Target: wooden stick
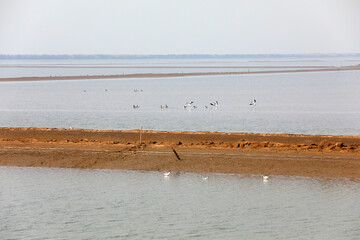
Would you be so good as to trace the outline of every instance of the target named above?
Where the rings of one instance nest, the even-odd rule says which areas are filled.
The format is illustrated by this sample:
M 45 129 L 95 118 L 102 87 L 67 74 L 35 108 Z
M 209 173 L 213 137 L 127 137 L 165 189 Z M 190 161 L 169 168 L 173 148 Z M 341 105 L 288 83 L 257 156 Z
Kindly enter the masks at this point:
M 181 161 L 182 160 L 179 156 L 178 154 L 173 147 L 171 147 L 174 153 L 177 158 L 177 159 Z

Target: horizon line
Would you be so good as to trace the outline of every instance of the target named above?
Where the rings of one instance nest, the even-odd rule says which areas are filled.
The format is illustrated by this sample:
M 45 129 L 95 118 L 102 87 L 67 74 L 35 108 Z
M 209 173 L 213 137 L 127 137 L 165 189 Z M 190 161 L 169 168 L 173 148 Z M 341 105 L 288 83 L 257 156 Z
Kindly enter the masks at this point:
M 290 57 L 344 57 L 348 56 L 355 57 L 360 57 L 360 53 L 285 53 L 287 54 L 279 53 L 273 53 L 271 54 L 267 53 L 265 54 L 0 54 L 0 60 L 32 59 L 152 59 L 156 58 L 163 59 L 177 59 L 206 58 L 267 58 L 271 57 L 275 58 Z
M 21 53 L 12 54 L 4 53 L 0 53 L 0 56 L 8 56 L 25 55 L 23 56 L 30 55 L 36 55 L 34 56 L 41 55 L 86 55 L 84 56 L 93 55 L 99 55 L 120 56 L 142 56 L 157 55 L 161 56 L 174 55 L 347 55 L 360 54 L 360 52 L 329 52 L 325 53 L 313 52 L 310 52 L 306 53 L 167 53 L 159 54 L 161 53 L 143 54 L 130 53 L 128 54 L 116 53 L 112 54 L 106 53 L 86 53 L 88 54 L 82 53 L 29 53 L 31 54 Z

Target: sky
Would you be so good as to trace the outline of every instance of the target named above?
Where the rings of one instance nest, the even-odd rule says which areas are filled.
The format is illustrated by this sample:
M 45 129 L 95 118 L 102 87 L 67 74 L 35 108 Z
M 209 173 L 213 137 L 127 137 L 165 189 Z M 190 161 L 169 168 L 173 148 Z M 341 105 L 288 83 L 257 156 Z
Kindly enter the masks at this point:
M 0 0 L 0 54 L 164 54 L 270 54 L 275 53 L 286 54 L 337 53 L 360 53 L 360 0 Z

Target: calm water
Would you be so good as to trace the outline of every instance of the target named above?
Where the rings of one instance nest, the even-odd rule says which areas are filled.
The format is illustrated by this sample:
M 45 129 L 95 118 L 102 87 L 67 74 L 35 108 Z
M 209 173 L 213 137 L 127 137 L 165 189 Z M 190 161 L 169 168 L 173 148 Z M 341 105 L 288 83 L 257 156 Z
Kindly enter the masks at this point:
M 188 173 L 164 178 L 161 172 L 141 172 L 110 170 L 88 170 L 0 167 L 0 239 L 161 239 L 302 239 L 358 239 L 360 232 L 360 183 L 343 180 L 273 177 L 267 183 L 263 182 L 261 176 L 219 175 L 209 175 L 208 180 L 203 180 L 201 175 Z
M 0 127 L 42 127 L 104 129 L 137 129 L 142 125 L 145 129 L 179 131 L 202 131 L 278 133 L 328 134 L 341 135 L 360 135 L 360 71 L 341 72 L 267 74 L 228 76 L 211 76 L 168 78 L 94 80 L 0 83 Z M 183 108 L 187 101 L 194 101 L 197 108 L 191 110 Z M 209 103 L 219 100 L 219 108 L 211 108 Z M 258 103 L 255 108 L 248 105 L 255 97 Z M 160 109 L 160 105 L 169 105 L 169 109 Z M 140 105 L 140 109 L 133 109 L 131 105 Z M 134 93 L 134 89 L 144 90 Z

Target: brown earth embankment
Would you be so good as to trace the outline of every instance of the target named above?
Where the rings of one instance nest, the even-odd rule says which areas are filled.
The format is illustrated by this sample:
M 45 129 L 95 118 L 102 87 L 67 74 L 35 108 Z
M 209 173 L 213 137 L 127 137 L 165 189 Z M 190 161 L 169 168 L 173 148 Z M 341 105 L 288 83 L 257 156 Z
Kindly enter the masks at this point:
M 72 129 L 10 128 L 0 128 L 0 166 L 29 166 L 83 168 L 100 168 L 142 170 L 208 172 L 251 174 L 281 175 L 320 177 L 331 177 L 360 178 L 360 136 L 336 136 L 314 135 L 231 133 L 203 132 L 173 132 L 151 131 L 116 131 Z M 173 147 L 178 154 L 182 160 L 178 160 L 174 153 Z

